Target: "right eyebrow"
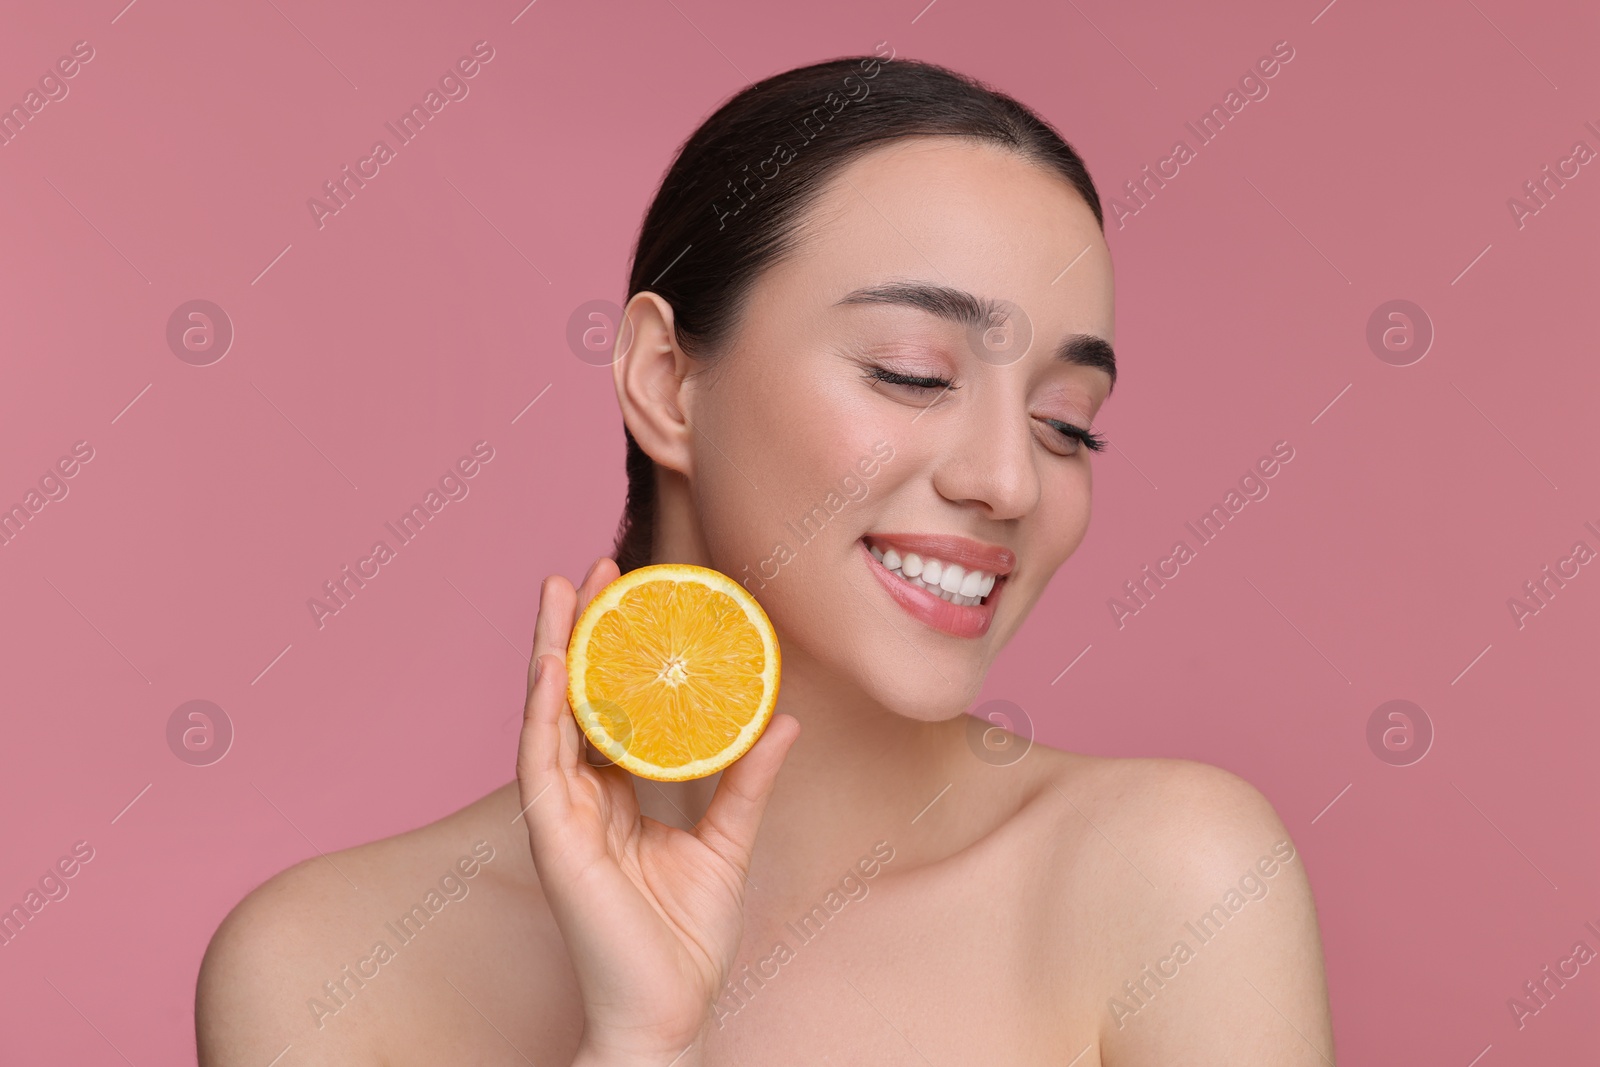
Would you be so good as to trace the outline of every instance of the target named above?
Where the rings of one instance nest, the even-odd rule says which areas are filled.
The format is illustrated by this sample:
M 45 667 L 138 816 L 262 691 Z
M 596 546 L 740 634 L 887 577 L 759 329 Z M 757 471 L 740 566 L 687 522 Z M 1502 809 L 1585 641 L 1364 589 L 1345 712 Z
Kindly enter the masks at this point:
M 835 305 L 868 304 L 885 304 L 911 307 L 970 328 L 984 329 L 1005 318 L 1008 312 L 1000 302 L 947 286 L 918 282 L 893 282 L 855 289 L 837 301 Z M 1114 388 L 1117 372 L 1114 350 L 1109 342 L 1095 334 L 1080 334 L 1069 335 L 1057 348 L 1055 355 L 1061 362 L 1101 370 L 1108 375 Z

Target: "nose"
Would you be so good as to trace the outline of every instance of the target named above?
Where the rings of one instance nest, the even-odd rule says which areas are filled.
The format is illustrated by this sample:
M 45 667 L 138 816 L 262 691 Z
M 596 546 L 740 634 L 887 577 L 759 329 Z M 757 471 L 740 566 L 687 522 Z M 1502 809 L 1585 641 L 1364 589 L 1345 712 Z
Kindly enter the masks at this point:
M 1023 410 L 1017 397 L 1002 395 L 1002 390 L 988 390 L 990 395 L 960 411 L 960 418 L 940 424 L 938 431 L 945 441 L 945 450 L 935 469 L 934 484 L 940 495 L 956 504 L 982 506 L 987 517 L 999 520 L 1017 519 L 1029 513 L 1040 503 L 1041 483 L 1031 419 Z

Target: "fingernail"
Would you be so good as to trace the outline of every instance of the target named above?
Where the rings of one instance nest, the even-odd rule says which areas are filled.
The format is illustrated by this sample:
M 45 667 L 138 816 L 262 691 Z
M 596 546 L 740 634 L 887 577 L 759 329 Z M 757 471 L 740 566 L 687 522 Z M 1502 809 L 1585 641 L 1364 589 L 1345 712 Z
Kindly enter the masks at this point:
M 543 659 L 543 655 L 537 658 L 535 665 L 534 679 L 537 683 L 542 674 L 544 668 Z
M 596 559 L 592 564 L 584 576 L 583 583 L 579 584 L 587 583 L 592 576 L 600 560 Z

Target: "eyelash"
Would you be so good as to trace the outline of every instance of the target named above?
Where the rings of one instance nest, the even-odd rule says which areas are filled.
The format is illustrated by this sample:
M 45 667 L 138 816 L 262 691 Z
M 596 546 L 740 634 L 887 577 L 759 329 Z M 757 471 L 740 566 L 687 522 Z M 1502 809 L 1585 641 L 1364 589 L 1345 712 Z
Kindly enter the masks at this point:
M 938 389 L 942 391 L 955 388 L 949 379 L 938 377 L 922 377 L 906 375 L 880 367 L 873 366 L 868 369 L 865 376 L 878 381 L 920 389 Z M 1058 420 L 1045 420 L 1065 438 L 1080 443 L 1094 452 L 1103 451 L 1108 441 L 1101 435 Z

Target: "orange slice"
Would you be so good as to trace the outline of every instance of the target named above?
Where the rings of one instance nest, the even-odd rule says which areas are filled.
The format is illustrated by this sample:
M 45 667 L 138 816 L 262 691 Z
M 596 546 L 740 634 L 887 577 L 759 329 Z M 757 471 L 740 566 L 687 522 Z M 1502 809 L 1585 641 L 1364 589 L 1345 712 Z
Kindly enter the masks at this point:
M 664 564 L 640 567 L 620 576 L 596 595 L 577 620 L 567 651 L 568 701 L 578 724 L 596 750 L 635 775 L 659 781 L 678 781 L 705 777 L 726 768 L 751 748 L 770 720 L 778 695 L 781 657 L 776 633 L 760 605 L 743 587 L 719 571 L 690 564 Z

